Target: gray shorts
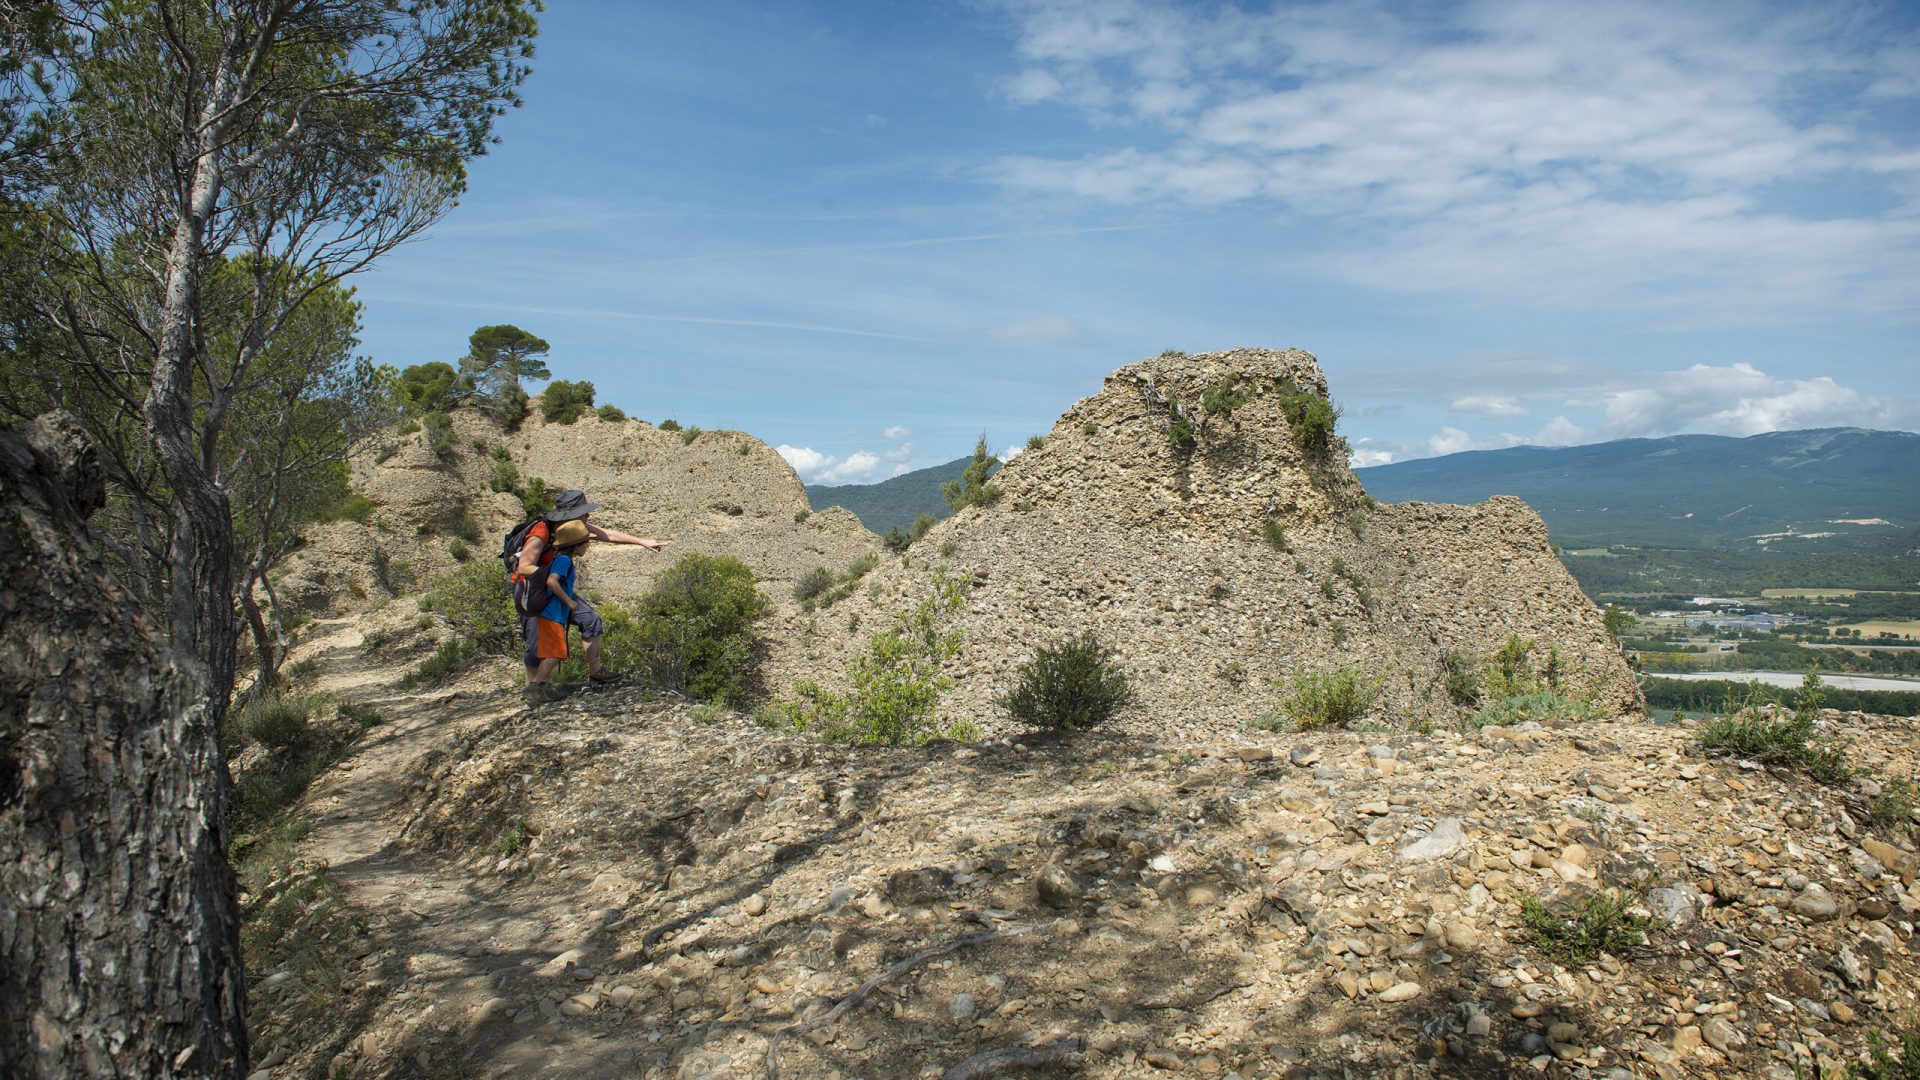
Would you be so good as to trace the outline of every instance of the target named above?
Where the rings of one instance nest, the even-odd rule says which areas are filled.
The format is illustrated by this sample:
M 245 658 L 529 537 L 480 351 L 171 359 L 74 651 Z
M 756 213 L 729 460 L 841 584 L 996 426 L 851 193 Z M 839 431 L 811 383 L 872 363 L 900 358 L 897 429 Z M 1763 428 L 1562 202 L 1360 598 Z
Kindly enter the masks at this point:
M 604 626 L 601 616 L 586 600 L 577 600 L 577 606 L 570 618 L 571 624 L 578 627 L 584 640 L 593 640 L 604 635 Z M 537 644 L 536 618 L 529 617 L 523 620 L 523 660 L 529 666 L 537 666 L 539 662 Z

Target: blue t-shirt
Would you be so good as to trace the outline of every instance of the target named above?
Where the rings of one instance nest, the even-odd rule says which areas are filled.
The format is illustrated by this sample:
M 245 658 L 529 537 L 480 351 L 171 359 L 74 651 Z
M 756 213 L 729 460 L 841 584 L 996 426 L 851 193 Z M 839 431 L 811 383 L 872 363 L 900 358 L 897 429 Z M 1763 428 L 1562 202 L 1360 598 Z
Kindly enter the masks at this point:
M 556 554 L 549 567 L 549 578 L 548 587 L 550 591 L 564 590 L 568 596 L 577 600 L 575 589 L 576 565 L 569 555 Z M 570 612 L 566 604 L 556 595 L 540 613 L 540 617 L 565 625 L 570 620 Z

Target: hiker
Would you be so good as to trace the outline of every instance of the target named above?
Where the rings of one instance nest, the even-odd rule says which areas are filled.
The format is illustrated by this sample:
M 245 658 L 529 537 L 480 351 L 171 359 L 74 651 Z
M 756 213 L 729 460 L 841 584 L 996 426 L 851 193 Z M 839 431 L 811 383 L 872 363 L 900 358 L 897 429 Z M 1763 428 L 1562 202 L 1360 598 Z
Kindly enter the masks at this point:
M 585 529 L 588 539 L 615 544 L 639 545 L 657 552 L 665 546 L 660 541 L 594 525 L 585 519 L 599 505 L 589 502 L 582 491 L 570 488 L 556 496 L 554 509 L 538 519 L 515 530 L 508 537 L 509 582 L 518 599 L 537 570 L 547 568 L 555 556 L 555 531 L 566 523 L 577 522 Z M 604 624 L 596 611 L 570 587 L 569 596 L 577 602 L 561 621 L 563 630 L 568 617 L 581 630 L 591 680 L 608 684 L 620 678 L 602 668 L 599 655 Z M 530 691 L 535 683 L 539 664 L 534 619 L 538 612 L 523 612 L 526 645 L 524 657 Z
M 526 621 L 529 698 L 537 702 L 556 700 L 552 685 L 553 673 L 561 661 L 567 658 L 567 629 L 569 622 L 579 620 L 584 609 L 596 628 L 590 634 L 584 622 L 582 628 L 591 667 L 598 667 L 594 662 L 599 644 L 598 616 L 577 597 L 578 563 L 591 540 L 587 525 L 575 518 L 552 528 L 552 553 L 544 578 L 545 594 L 549 599 L 545 607 Z M 597 681 L 607 681 L 592 675 Z

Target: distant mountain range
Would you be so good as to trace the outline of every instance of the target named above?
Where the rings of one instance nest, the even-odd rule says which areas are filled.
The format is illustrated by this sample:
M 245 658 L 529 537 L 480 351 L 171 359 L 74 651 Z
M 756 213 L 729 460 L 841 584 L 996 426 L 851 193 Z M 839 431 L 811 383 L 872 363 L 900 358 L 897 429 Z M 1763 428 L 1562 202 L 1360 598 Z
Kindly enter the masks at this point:
M 1920 524 L 1920 434 L 1854 429 L 1817 429 L 1763 434 L 1744 438 L 1703 435 L 1623 440 L 1565 448 L 1522 447 L 1462 453 L 1355 470 L 1370 494 L 1384 501 L 1476 502 L 1495 494 L 1517 495 L 1541 514 L 1556 542 L 1571 549 L 1617 544 L 1648 547 L 1801 549 L 1810 546 L 1874 550 Z
M 1355 470 L 1369 493 L 1384 501 L 1478 502 L 1496 493 L 1519 496 L 1543 516 L 1556 542 L 1571 549 L 1620 545 L 1655 547 L 1880 550 L 1920 526 L 1920 434 L 1856 429 L 1814 429 L 1737 438 L 1705 435 L 1623 440 L 1564 448 L 1518 447 L 1456 454 Z M 948 516 L 941 485 L 960 476 L 970 458 L 965 457 L 870 485 L 808 486 L 813 507 L 844 505 L 876 533 L 908 528 L 918 515 Z
M 946 483 L 960 479 L 972 459 L 970 454 L 943 464 L 903 474 L 875 484 L 859 485 L 807 485 L 806 489 L 811 505 L 817 510 L 832 506 L 841 506 L 853 512 L 871 532 L 884 534 L 896 526 L 905 532 L 919 516 L 931 514 L 938 520 L 951 516 L 942 491 Z

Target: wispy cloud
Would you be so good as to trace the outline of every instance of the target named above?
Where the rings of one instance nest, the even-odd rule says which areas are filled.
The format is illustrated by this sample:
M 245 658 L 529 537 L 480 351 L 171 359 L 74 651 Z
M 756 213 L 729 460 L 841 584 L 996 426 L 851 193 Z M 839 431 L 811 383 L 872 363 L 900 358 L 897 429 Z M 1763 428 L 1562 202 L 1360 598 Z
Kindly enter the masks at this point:
M 1914 419 L 1910 403 L 1860 392 L 1829 377 L 1805 379 L 1778 379 L 1745 362 L 1726 366 L 1695 365 L 1683 371 L 1662 373 L 1646 381 L 1646 385 L 1612 392 L 1604 398 L 1604 433 L 1609 437 L 1660 435 L 1689 431 L 1744 436 L 1772 431 L 1831 426 L 1890 427 Z
M 1527 415 L 1528 410 L 1511 397 L 1486 396 L 1469 396 L 1455 399 L 1451 404 L 1451 409 L 1457 412 L 1473 413 L 1493 417 L 1514 417 Z
M 1693 322 L 1841 313 L 1899 321 L 1914 317 L 1910 282 L 1920 277 L 1920 140 L 1912 124 L 1883 122 L 1920 102 L 1912 38 L 1875 5 L 1697 6 L 1627 2 L 1580 6 L 1497 0 L 1440 10 L 1375 3 L 1280 6 L 1270 13 L 1125 0 L 1006 0 L 1026 67 L 1003 88 L 1009 100 L 1082 109 L 1109 145 L 1082 157 L 1005 156 L 986 174 L 1009 188 L 1122 202 L 1267 203 L 1289 219 L 1332 226 L 1338 235 L 1313 266 L 1357 285 L 1554 310 L 1630 306 Z M 1840 175 L 1871 197 L 1833 197 L 1824 184 Z M 1816 193 L 1814 207 L 1780 196 L 1793 185 Z

